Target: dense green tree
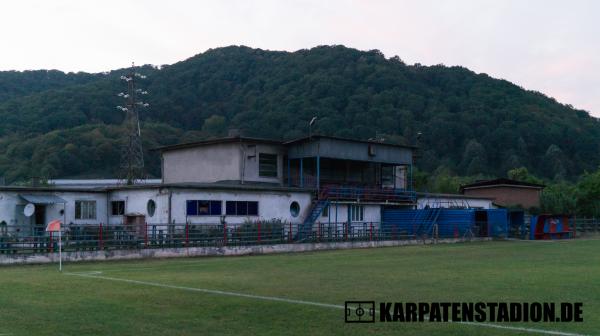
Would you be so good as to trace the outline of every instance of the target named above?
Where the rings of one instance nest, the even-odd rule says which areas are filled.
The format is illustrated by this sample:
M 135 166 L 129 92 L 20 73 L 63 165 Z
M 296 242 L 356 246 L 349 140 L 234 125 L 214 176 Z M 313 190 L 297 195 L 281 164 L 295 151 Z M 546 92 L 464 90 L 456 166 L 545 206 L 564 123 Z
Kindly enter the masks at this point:
M 558 214 L 577 214 L 576 186 L 564 182 L 550 185 L 543 190 L 540 199 L 541 207 L 541 211 L 545 213 Z
M 203 132 L 210 136 L 223 136 L 226 132 L 227 129 L 225 117 L 218 115 L 212 115 L 204 121 L 202 128 Z
M 518 181 L 526 182 L 530 183 L 543 184 L 543 181 L 530 173 L 526 167 L 521 167 L 513 169 L 512 169 L 507 172 L 508 179 L 512 179 Z
M 596 217 L 600 216 L 600 170 L 598 170 L 593 173 L 586 173 L 577 185 L 576 194 L 577 192 L 577 211 L 579 214 Z
M 473 139 L 467 143 L 464 151 L 461 165 L 464 170 L 466 168 L 467 175 L 474 175 L 479 174 L 485 172 L 487 167 L 486 152 L 484 147 L 480 143 Z
M 308 134 L 308 122 L 317 115 L 318 121 L 312 130 L 316 133 L 363 139 L 384 135 L 388 141 L 420 145 L 418 167 L 435 181 L 439 167 L 451 176 L 479 175 L 500 176 L 510 169 L 524 167 L 537 176 L 550 180 L 574 180 L 586 171 L 594 171 L 600 164 L 600 130 L 597 120 L 584 111 L 560 104 L 538 92 L 527 91 L 505 80 L 499 80 L 458 67 L 407 65 L 397 57 L 387 59 L 378 50 L 360 51 L 340 46 L 322 46 L 290 53 L 231 46 L 210 50 L 181 62 L 160 67 L 144 66 L 137 69 L 149 77 L 139 85 L 149 91 L 150 108 L 141 112 L 143 141 L 146 148 L 176 142 L 225 135 L 227 128 L 239 128 L 245 135 L 281 139 L 295 138 Z M 113 107 L 122 103 L 115 94 L 125 89 L 120 78 L 128 69 L 118 69 L 106 74 L 64 73 L 58 71 L 0 72 L 0 172 L 9 182 L 25 178 L 42 169 L 53 177 L 78 176 L 114 176 L 118 164 L 121 122 L 125 116 Z M 158 175 L 160 162 L 155 152 L 146 154 L 148 171 Z M 438 185 L 447 190 L 454 189 L 440 177 Z M 77 149 L 64 149 L 69 144 Z

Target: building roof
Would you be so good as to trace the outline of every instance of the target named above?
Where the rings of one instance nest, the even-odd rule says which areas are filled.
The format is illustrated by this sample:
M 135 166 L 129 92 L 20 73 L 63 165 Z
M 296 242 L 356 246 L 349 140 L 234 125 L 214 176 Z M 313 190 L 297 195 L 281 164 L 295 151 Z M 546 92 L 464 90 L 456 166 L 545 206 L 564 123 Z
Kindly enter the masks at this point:
M 29 186 L 0 186 L 0 192 L 62 192 L 72 192 L 76 193 L 83 192 L 104 192 L 105 188 L 95 187 L 76 188 L 72 187 L 56 186 L 39 186 L 35 187 Z
M 66 187 L 44 186 L 35 187 L 25 186 L 0 186 L 0 192 L 19 192 L 22 198 L 27 199 L 24 196 L 33 198 L 39 196 L 45 197 L 48 193 L 57 192 L 64 192 L 83 193 L 87 192 L 100 193 L 108 191 L 128 190 L 151 189 L 165 188 L 182 189 L 214 189 L 218 190 L 275 191 L 304 192 L 314 192 L 315 188 L 305 188 L 282 186 L 277 184 L 261 182 L 247 182 L 242 184 L 238 181 L 220 181 L 213 183 L 197 183 L 193 182 L 173 183 L 147 183 L 131 185 L 120 185 L 89 187 Z M 45 198 L 38 203 L 42 204 L 44 200 L 50 200 Z M 37 203 L 32 201 L 31 203 Z
M 545 185 L 514 180 L 506 178 L 499 178 L 497 179 L 478 181 L 477 182 L 461 186 L 460 191 L 462 192 L 467 189 L 486 188 L 504 186 L 522 188 L 527 188 L 544 189 Z
M 414 149 L 418 147 L 408 145 L 394 144 L 386 142 L 375 141 L 369 140 L 362 140 L 346 138 L 332 136 L 320 135 L 314 135 L 287 141 L 282 144 L 287 145 L 291 145 L 306 142 L 322 139 L 328 139 L 344 141 L 358 143 L 373 144 L 389 146 Z
M 124 181 L 121 179 L 48 179 L 48 186 L 52 187 L 82 189 L 97 187 L 111 187 L 118 186 L 124 184 Z M 156 184 L 161 182 L 161 179 L 144 179 L 140 180 L 136 180 L 136 184 Z
M 276 145 L 292 145 L 320 139 L 330 139 L 351 142 L 357 143 L 374 144 L 380 145 L 414 149 L 418 147 L 414 146 L 404 145 L 383 142 L 366 140 L 362 140 L 322 135 L 313 135 L 309 137 L 304 137 L 287 141 L 283 141 L 272 139 L 239 136 L 218 138 L 186 143 L 165 146 L 154 148 L 151 151 L 166 151 L 204 146 L 217 144 L 232 143 L 258 143 Z
M 55 195 L 49 194 L 20 194 L 19 196 L 25 200 L 30 203 L 37 204 L 62 204 L 67 203 L 65 200 Z
M 282 186 L 270 183 L 252 182 L 247 182 L 243 184 L 239 183 L 239 181 L 221 181 L 213 183 L 194 182 L 168 183 L 137 185 L 127 185 L 105 188 L 105 190 L 111 191 L 124 190 L 147 189 L 165 188 L 182 189 L 206 189 L 244 191 L 277 191 L 300 192 L 314 192 L 314 188 L 305 188 Z
M 232 137 L 228 137 L 211 139 L 194 142 L 178 144 L 153 148 L 152 151 L 158 151 L 162 152 L 167 151 L 182 149 L 192 148 L 210 145 L 232 143 L 250 143 L 261 144 L 282 145 L 283 143 L 282 141 L 270 139 L 259 138 L 249 137 L 236 136 Z
M 435 193 L 417 192 L 416 194 L 418 198 L 438 198 L 459 199 L 467 199 L 476 200 L 474 199 L 483 200 L 487 200 L 491 201 L 495 199 L 495 198 L 490 197 L 476 196 L 471 196 L 460 194 Z

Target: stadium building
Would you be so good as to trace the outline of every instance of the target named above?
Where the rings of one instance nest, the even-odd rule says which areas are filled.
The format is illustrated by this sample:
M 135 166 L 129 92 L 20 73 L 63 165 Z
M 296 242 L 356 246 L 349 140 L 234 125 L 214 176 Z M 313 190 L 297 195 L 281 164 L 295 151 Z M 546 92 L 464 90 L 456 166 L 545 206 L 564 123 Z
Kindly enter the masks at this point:
M 311 230 L 315 223 L 345 223 L 352 227 L 372 223 L 379 226 L 386 214 L 403 209 L 425 208 L 431 206 L 451 208 L 463 207 L 492 208 L 491 199 L 452 195 L 417 195 L 412 189 L 412 171 L 415 147 L 376 142 L 352 140 L 326 136 L 313 136 L 286 142 L 238 136 L 163 147 L 155 150 L 161 157 L 162 180 L 147 180 L 132 186 L 120 185 L 117 180 L 51 180 L 47 186 L 22 187 L 12 186 L 0 186 L 0 225 L 16 228 L 24 234 L 43 234 L 45 222 L 58 218 L 68 225 L 113 225 L 150 226 L 153 232 L 169 230 L 166 224 L 226 224 L 233 226 L 246 222 L 276 220 L 295 224 L 298 229 Z

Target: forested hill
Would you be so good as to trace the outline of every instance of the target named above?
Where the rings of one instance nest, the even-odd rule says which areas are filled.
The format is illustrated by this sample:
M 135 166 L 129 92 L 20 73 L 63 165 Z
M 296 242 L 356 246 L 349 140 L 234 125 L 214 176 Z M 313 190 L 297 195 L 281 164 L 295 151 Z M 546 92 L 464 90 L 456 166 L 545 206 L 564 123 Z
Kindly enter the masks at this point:
M 586 171 L 595 171 L 599 163 L 600 133 L 597 120 L 584 111 L 560 104 L 548 97 L 461 67 L 406 65 L 398 58 L 386 58 L 378 51 L 360 51 L 340 46 L 323 46 L 291 53 L 236 47 L 213 49 L 176 64 L 157 67 L 145 66 L 137 70 L 148 76 L 143 85 L 149 92 L 150 108 L 142 113 L 142 133 L 146 150 L 159 145 L 225 135 L 228 128 L 241 128 L 245 135 L 287 139 L 306 135 L 310 118 L 318 116 L 314 133 L 365 139 L 376 137 L 399 143 L 416 143 L 419 131 L 422 151 L 419 165 L 422 170 L 433 171 L 441 167 L 458 175 L 504 176 L 509 169 L 524 166 L 536 175 L 549 179 L 570 179 Z M 116 95 L 125 89 L 119 78 L 125 70 L 121 69 L 105 74 L 63 73 L 55 71 L 0 72 L 0 173 L 10 182 L 41 175 L 47 177 L 114 177 L 118 169 L 121 113 L 114 107 L 122 103 Z M 159 161 L 156 153 L 146 153 L 146 162 L 152 175 L 159 175 Z

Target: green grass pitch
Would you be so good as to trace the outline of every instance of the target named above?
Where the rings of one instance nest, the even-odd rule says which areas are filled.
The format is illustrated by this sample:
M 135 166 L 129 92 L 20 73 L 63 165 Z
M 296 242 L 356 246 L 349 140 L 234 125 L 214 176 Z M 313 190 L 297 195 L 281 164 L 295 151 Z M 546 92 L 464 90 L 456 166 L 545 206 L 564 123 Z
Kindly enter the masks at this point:
M 404 301 L 511 301 L 584 302 L 584 323 L 535 323 L 502 324 L 503 326 L 533 328 L 565 333 L 600 334 L 600 240 L 573 240 L 556 242 L 526 242 L 508 241 L 433 245 L 240 257 L 223 257 L 66 264 L 62 275 L 55 265 L 0 267 L 0 335 L 290 335 L 513 335 L 530 334 L 523 330 L 495 329 L 487 326 L 452 323 L 400 323 L 344 324 L 344 309 L 200 291 L 203 289 L 329 304 L 343 306 L 345 300 Z

